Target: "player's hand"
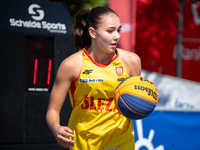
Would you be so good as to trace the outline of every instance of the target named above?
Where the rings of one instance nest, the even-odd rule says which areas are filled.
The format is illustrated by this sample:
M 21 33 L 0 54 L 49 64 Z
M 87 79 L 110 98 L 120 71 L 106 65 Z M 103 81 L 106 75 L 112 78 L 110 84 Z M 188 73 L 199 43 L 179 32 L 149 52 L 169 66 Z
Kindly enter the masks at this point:
M 156 90 L 157 92 L 158 90 L 157 86 L 156 88 L 155 86 Z M 151 81 L 152 84 L 155 84 L 153 83 L 155 82 Z M 159 97 L 158 91 L 157 94 Z
M 155 83 L 153 81 L 149 81 L 153 84 Z M 155 87 L 156 89 L 156 91 L 158 91 L 158 89 L 159 88 Z M 159 97 L 159 93 L 157 92 L 157 94 Z M 142 77 L 142 75 L 139 76 Z
M 67 148 L 74 146 L 75 141 L 71 140 L 68 138 L 66 137 L 74 137 L 73 132 L 71 129 L 65 126 L 60 126 L 57 131 L 56 135 L 56 139 L 57 141 L 62 147 Z

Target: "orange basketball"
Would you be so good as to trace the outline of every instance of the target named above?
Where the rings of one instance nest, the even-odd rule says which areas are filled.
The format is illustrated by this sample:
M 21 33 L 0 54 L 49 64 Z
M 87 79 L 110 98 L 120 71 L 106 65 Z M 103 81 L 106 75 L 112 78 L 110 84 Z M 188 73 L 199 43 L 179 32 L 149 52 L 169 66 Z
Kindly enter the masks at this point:
M 135 120 L 140 119 L 142 119 L 148 116 L 154 110 L 157 103 L 158 95 L 157 97 L 157 92 L 155 86 L 147 79 L 143 77 L 139 76 L 133 76 L 125 79 L 118 85 L 115 91 L 115 95 L 114 100 L 115 100 L 115 104 L 120 113 L 128 118 Z

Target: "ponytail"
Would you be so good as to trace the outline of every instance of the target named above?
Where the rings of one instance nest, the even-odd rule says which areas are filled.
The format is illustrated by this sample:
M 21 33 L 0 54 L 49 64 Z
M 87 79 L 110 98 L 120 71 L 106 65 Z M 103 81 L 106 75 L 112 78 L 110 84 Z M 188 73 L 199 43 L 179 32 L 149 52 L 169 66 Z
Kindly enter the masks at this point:
M 90 11 L 89 9 L 85 9 L 83 10 L 82 10 L 77 13 L 75 23 L 72 30 L 72 35 L 75 42 L 75 46 L 77 49 L 78 50 L 85 47 L 90 44 L 91 44 L 91 38 L 88 31 L 88 27 L 86 22 L 87 18 L 87 16 Z

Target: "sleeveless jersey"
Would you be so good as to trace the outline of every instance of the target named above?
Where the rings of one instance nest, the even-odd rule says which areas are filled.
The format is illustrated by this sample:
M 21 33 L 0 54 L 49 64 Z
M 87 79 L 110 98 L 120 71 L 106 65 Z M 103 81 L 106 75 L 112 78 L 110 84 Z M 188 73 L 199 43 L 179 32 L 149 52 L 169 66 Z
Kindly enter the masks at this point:
M 74 150 L 134 150 L 135 146 L 133 125 L 131 120 L 125 117 L 119 113 L 115 106 L 114 99 L 114 92 L 118 84 L 124 79 L 128 77 L 128 76 L 119 57 L 118 51 L 116 50 L 117 54 L 108 64 L 104 65 L 96 64 L 84 48 L 83 53 L 83 65 L 78 79 L 72 83 L 69 91 L 70 99 L 73 109 L 69 121 L 68 127 L 73 130 L 74 138 L 70 138 L 75 140 L 75 145 L 69 149 Z

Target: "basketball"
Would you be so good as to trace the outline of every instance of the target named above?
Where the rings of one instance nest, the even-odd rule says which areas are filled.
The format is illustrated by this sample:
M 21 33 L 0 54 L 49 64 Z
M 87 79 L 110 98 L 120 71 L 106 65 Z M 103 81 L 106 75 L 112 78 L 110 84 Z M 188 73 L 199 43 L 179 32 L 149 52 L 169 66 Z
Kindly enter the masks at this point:
M 118 85 L 115 91 L 115 95 L 114 98 L 116 107 L 121 114 L 128 118 L 135 120 L 142 119 L 148 116 L 154 109 L 157 103 L 158 95 L 157 97 L 157 92 L 155 86 L 147 79 L 143 77 L 139 76 L 133 76 L 125 79 Z

